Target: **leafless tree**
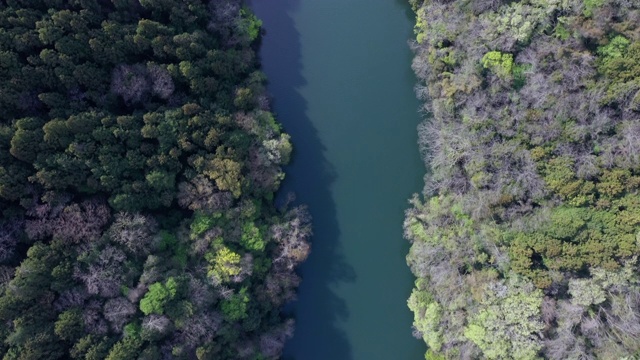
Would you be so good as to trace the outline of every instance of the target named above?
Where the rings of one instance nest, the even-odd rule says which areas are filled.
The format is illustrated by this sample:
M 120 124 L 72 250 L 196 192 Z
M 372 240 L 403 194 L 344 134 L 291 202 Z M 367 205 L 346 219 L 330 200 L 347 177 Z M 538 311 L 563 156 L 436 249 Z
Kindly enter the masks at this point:
M 253 256 L 249 253 L 245 253 L 242 258 L 239 265 L 241 269 L 238 274 L 231 277 L 231 281 L 237 283 L 244 281 L 247 277 L 251 275 L 253 270 Z
M 105 319 L 109 321 L 111 325 L 112 330 L 118 333 L 122 332 L 123 326 L 128 322 L 132 315 L 136 313 L 136 307 L 124 297 L 119 297 L 110 299 L 104 304 L 103 312 Z
M 85 285 L 89 294 L 98 294 L 103 297 L 116 297 L 120 292 L 124 271 L 123 264 L 127 257 L 123 251 L 111 246 L 107 246 L 103 250 L 99 251 L 95 259 L 88 264 L 77 264 L 74 270 L 74 277 L 81 280 Z
M 177 196 L 179 205 L 190 210 L 201 210 L 212 211 L 226 210 L 232 205 L 233 197 L 230 192 L 222 192 L 218 190 L 214 183 L 209 180 L 205 177 L 200 175 L 187 182 L 181 182 L 178 186 L 178 194 Z
M 310 245 L 308 240 L 312 233 L 311 226 L 311 219 L 306 207 L 300 206 L 289 211 L 285 216 L 285 222 L 271 226 L 271 235 L 274 241 L 278 243 L 278 250 L 273 263 L 283 262 L 286 267 L 291 271 L 298 264 L 306 259 L 310 250 Z
M 175 86 L 172 78 L 168 71 L 163 67 L 159 65 L 150 63 L 147 67 L 148 72 L 152 85 L 152 90 L 153 94 L 165 100 L 169 98 L 173 93 L 175 89 Z
M 88 332 L 93 334 L 100 335 L 105 335 L 108 331 L 108 326 L 105 320 L 101 315 L 101 303 L 96 300 L 91 300 L 83 309 L 83 313 L 82 315 L 85 328 Z
M 8 260 L 13 257 L 18 240 L 18 237 L 22 230 L 23 221 L 18 219 L 10 219 L 0 226 L 0 263 Z
M 550 326 L 556 317 L 556 300 L 547 296 L 543 299 L 542 303 L 541 308 L 542 319 L 547 326 Z
M 79 287 L 75 287 L 61 293 L 54 303 L 54 307 L 57 311 L 62 312 L 70 308 L 77 307 L 83 307 L 84 303 L 91 295 L 83 288 Z
M 276 190 L 279 183 L 281 171 L 280 167 L 269 159 L 268 153 L 264 147 L 253 147 L 249 150 L 249 154 L 247 163 L 249 170 L 248 176 L 254 186 L 261 189 L 267 189 Z
M 133 253 L 138 255 L 143 254 L 148 251 L 154 239 L 154 236 L 157 231 L 157 223 L 152 217 L 143 215 L 138 213 L 133 214 L 121 212 L 116 215 L 113 223 L 109 229 L 108 233 L 112 240 L 121 245 Z
M 210 285 L 195 277 L 190 277 L 188 286 L 189 296 L 190 301 L 200 308 L 205 308 L 212 304 L 216 299 L 216 295 Z
M 146 67 L 141 64 L 135 64 L 131 65 L 125 64 L 121 64 L 114 69 L 112 74 L 111 91 L 116 94 L 121 96 L 127 104 L 134 104 L 142 101 L 149 92 L 151 88 L 151 84 Z
M 126 295 L 127 298 L 131 303 L 136 304 L 146 292 L 147 290 L 147 286 L 144 282 L 140 282 L 136 287 L 129 290 Z
M 102 200 L 96 199 L 85 201 L 79 204 L 74 203 L 66 206 L 52 206 L 48 204 L 37 204 L 26 213 L 34 218 L 27 219 L 25 229 L 28 236 L 33 239 L 42 239 L 48 236 L 51 236 L 69 243 L 79 243 L 83 241 L 95 241 L 101 236 L 103 227 L 110 221 L 110 211 L 108 206 Z
M 140 277 L 139 282 L 147 286 L 153 283 L 161 280 L 163 273 L 164 269 L 164 265 L 163 260 L 160 256 L 153 255 L 149 255 L 146 260 L 144 264 L 144 268 L 143 273 Z
M 204 313 L 196 314 L 188 319 L 187 322 L 183 328 L 179 338 L 181 342 L 191 347 L 195 347 L 198 344 L 209 342 L 215 337 L 223 322 L 223 316 L 216 312 L 206 312 Z
M 152 315 L 147 316 L 143 319 L 142 324 L 143 331 L 144 331 L 156 334 L 166 334 L 171 328 L 171 320 L 167 316 L 163 315 L 152 314 Z
M 224 40 L 226 46 L 231 46 L 235 44 L 239 41 L 233 30 L 237 23 L 240 17 L 240 2 L 237 0 L 214 0 L 209 3 L 209 7 L 212 15 L 211 21 L 208 25 L 208 30 L 218 32 Z
M 15 269 L 11 267 L 7 266 L 0 266 L 0 288 L 1 288 L 10 282 L 14 275 L 15 271 Z
M 289 319 L 282 325 L 267 332 L 260 337 L 260 352 L 269 359 L 278 359 L 281 355 L 286 341 L 293 336 L 294 326 L 294 319 Z

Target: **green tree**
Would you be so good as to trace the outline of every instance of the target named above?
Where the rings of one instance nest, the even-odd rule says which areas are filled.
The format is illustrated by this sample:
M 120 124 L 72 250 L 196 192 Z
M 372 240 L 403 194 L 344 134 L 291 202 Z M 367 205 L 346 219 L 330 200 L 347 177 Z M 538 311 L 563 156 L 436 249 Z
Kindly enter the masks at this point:
M 256 251 L 264 251 L 266 244 L 261 229 L 256 226 L 253 222 L 248 222 L 243 225 L 241 238 L 240 242 L 246 249 Z
M 513 55 L 508 53 L 502 53 L 499 51 L 490 51 L 483 56 L 482 60 L 482 64 L 484 68 L 490 70 L 500 77 L 505 78 L 510 77 L 512 73 L 514 65 L 513 60 Z
M 157 282 L 149 286 L 149 289 L 140 302 L 140 310 L 146 315 L 153 314 L 157 314 L 161 315 L 165 312 L 165 308 L 171 300 L 172 300 L 176 297 L 178 286 L 176 279 L 171 277 L 164 284 Z
M 79 309 L 72 309 L 61 313 L 58 317 L 58 319 L 55 324 L 55 328 L 54 331 L 56 335 L 62 339 L 67 341 L 74 342 L 80 338 L 81 338 L 84 333 L 84 323 L 82 317 L 82 311 Z
M 247 294 L 247 288 L 243 287 L 238 293 L 233 295 L 228 299 L 223 300 L 222 303 L 221 308 L 224 315 L 227 320 L 233 322 L 247 318 L 248 314 L 248 305 L 250 300 Z

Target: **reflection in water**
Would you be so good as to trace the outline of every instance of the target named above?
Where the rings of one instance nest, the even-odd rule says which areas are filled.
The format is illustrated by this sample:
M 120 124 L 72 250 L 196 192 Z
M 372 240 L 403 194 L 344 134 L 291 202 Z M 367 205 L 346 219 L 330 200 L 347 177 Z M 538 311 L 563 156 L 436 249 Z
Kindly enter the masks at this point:
M 325 149 L 313 124 L 307 116 L 307 102 L 298 90 L 307 84 L 302 74 L 300 36 L 290 15 L 299 6 L 299 0 L 253 0 L 251 6 L 264 23 L 265 32 L 261 52 L 263 71 L 269 76 L 269 91 L 277 96 L 273 101 L 273 110 L 294 143 L 294 152 L 291 164 L 285 168 L 286 176 L 280 191 L 280 196 L 291 191 L 295 192 L 299 203 L 307 204 L 313 217 L 314 235 L 311 254 L 300 270 L 303 281 L 298 294 L 299 303 L 304 304 L 295 314 L 297 324 L 295 334 L 285 350 L 285 358 L 297 357 L 307 359 L 351 359 L 349 344 L 344 333 L 337 327 L 338 321 L 346 321 L 349 314 L 344 300 L 338 297 L 333 289 L 335 285 L 355 280 L 354 270 L 345 262 L 338 242 L 339 232 L 334 201 L 330 189 L 336 178 L 335 170 L 325 157 Z

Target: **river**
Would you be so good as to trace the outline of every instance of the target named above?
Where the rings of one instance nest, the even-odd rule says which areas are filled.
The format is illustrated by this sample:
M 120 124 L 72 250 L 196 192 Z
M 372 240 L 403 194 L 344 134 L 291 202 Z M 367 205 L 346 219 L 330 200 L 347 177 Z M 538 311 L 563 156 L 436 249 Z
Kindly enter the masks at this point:
M 402 237 L 403 213 L 410 195 L 421 190 L 425 170 L 417 148 L 418 103 L 413 94 L 415 79 L 410 68 L 412 55 L 406 43 L 412 35 L 413 17 L 405 0 L 252 0 L 250 5 L 264 24 L 265 34 L 262 41 L 261 56 L 264 71 L 269 79 L 269 91 L 274 97 L 273 110 L 292 138 L 295 150 L 281 193 L 295 191 L 298 203 L 307 203 L 313 216 L 314 233 L 311 256 L 299 271 L 303 278 L 297 301 L 291 307 L 296 319 L 296 332 L 285 348 L 285 359 L 308 360 L 408 360 L 424 358 L 425 345 L 411 336 L 412 315 L 406 305 L 414 279 L 404 261 L 409 245 Z

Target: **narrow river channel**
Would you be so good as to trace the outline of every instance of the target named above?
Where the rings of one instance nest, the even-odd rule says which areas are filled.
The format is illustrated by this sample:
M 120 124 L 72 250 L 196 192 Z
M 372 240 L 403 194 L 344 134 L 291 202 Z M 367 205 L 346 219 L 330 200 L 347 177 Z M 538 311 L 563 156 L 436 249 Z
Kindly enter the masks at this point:
M 251 6 L 264 23 L 265 32 L 261 52 L 263 68 L 270 81 L 269 90 L 274 98 L 274 110 L 293 140 L 295 151 L 293 162 L 288 168 L 282 192 L 295 191 L 298 203 L 307 203 L 314 218 L 313 252 L 300 271 L 303 278 L 298 300 L 292 307 L 297 323 L 295 335 L 285 348 L 285 359 L 306 360 L 402 360 L 424 359 L 424 344 L 411 336 L 412 316 L 406 305 L 413 280 L 404 260 L 409 246 L 402 237 L 403 212 L 411 193 L 421 191 L 424 168 L 417 149 L 418 103 L 412 92 L 415 81 L 410 68 L 411 54 L 406 42 L 412 35 L 412 16 L 405 0 L 251 0 Z

